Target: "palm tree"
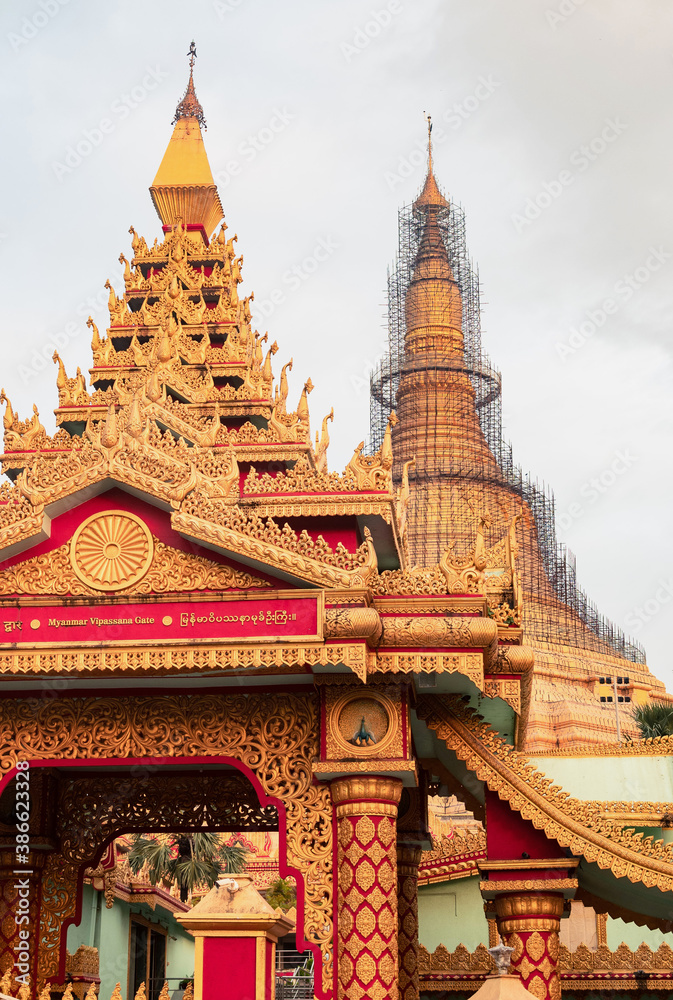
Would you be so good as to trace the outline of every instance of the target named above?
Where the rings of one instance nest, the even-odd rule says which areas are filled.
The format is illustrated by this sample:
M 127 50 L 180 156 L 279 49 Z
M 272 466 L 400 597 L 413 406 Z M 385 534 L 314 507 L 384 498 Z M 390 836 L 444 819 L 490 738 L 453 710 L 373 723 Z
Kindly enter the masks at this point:
M 279 907 L 285 912 L 296 906 L 297 902 L 295 887 L 287 880 L 282 878 L 277 878 L 268 888 L 264 893 L 266 900 L 274 909 Z
M 641 705 L 635 706 L 633 710 L 633 719 L 638 729 L 641 740 L 657 737 L 673 735 L 673 705 L 660 700 L 654 700 Z
M 147 864 L 149 881 L 153 886 L 162 880 L 176 882 L 179 888 L 181 901 L 185 902 L 194 889 L 205 884 L 211 889 L 223 873 L 238 874 L 243 872 L 249 853 L 248 849 L 240 845 L 223 843 L 219 835 L 210 833 L 195 833 L 191 834 L 171 834 L 160 837 L 144 837 L 141 833 L 135 836 L 127 859 L 135 876 Z

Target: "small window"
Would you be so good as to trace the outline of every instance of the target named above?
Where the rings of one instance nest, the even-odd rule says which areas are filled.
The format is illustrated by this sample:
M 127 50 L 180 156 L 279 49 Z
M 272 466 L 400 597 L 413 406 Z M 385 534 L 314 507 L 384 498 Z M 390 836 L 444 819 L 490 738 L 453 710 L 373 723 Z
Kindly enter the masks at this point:
M 146 992 L 148 1000 L 157 1000 L 165 981 L 166 971 L 166 934 L 164 930 L 132 918 L 131 927 L 129 965 L 129 994 L 134 997 L 142 982 L 146 982 Z

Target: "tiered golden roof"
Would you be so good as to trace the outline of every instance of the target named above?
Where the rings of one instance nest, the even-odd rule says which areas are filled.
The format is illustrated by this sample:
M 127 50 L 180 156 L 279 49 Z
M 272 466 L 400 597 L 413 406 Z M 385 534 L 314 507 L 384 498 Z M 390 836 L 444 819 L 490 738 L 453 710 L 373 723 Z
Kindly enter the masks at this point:
M 0 487 L 0 558 L 4 561 L 43 540 L 45 519 L 109 488 L 111 483 L 169 511 L 171 527 L 182 536 L 255 569 L 253 574 L 183 555 L 155 541 L 153 566 L 141 584 L 121 577 L 114 591 L 119 599 L 136 592 L 170 593 L 172 580 L 189 580 L 193 588 L 269 587 L 269 572 L 292 584 L 361 591 L 346 602 L 354 608 L 340 611 L 341 597 L 328 600 L 325 630 L 327 638 L 355 637 L 369 644 L 357 666 L 360 673 L 434 668 L 464 671 L 482 690 L 520 707 L 519 677 L 530 665 L 530 655 L 522 646 L 512 524 L 492 546 L 484 544 L 484 519 L 474 518 L 470 550 L 457 559 L 446 547 L 436 565 L 415 572 L 405 559 L 409 481 L 405 473 L 399 490 L 393 489 L 393 439 L 397 418 L 392 414 L 379 451 L 367 456 L 361 441 L 342 475 L 327 470 L 330 412 L 312 441 L 308 397 L 313 387 L 307 378 L 295 409 L 289 409 L 288 360 L 275 386 L 271 362 L 279 347 L 252 327 L 253 294 L 240 293 L 243 260 L 224 222 L 214 235 L 207 232 L 206 202 L 220 221 L 221 211 L 204 149 L 191 69 L 190 82 L 151 195 L 160 190 L 173 207 L 163 215 L 165 238 L 150 245 L 131 227 L 131 254 L 119 256 L 124 268 L 124 292 L 119 296 L 108 280 L 110 325 L 103 335 L 90 317 L 92 360 L 89 385 L 80 368 L 72 377 L 57 353 L 57 432 L 48 436 L 35 409 L 32 419 L 21 422 L 5 394 L 5 448 L 1 468 L 15 485 Z M 5 567 L 0 577 L 0 600 L 41 595 L 84 596 L 96 592 L 96 580 L 71 571 L 68 545 Z M 431 641 L 436 646 L 474 647 L 475 653 L 429 656 L 419 668 L 415 654 L 403 663 L 393 652 L 395 645 L 419 646 Z M 441 615 L 419 631 L 395 615 L 419 595 Z M 493 679 L 484 684 L 484 667 L 515 672 L 515 689 L 508 692 Z

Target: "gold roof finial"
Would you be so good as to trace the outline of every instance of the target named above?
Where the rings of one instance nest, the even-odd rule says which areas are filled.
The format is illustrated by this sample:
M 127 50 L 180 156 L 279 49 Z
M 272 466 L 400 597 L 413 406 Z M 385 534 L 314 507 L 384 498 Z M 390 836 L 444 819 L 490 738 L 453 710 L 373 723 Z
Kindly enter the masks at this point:
M 426 210 L 430 208 L 438 209 L 441 208 L 449 208 L 449 203 L 441 193 L 435 179 L 433 169 L 432 146 L 432 120 L 430 115 L 423 112 L 427 122 L 428 132 L 428 168 L 425 183 L 422 192 L 412 205 L 415 210 Z
M 175 124 L 180 118 L 196 118 L 201 126 L 207 130 L 203 109 L 196 95 L 193 78 L 193 69 L 195 60 L 197 56 L 195 41 L 192 40 L 188 54 L 189 58 L 190 74 L 188 84 L 184 96 L 177 106 L 172 124 Z

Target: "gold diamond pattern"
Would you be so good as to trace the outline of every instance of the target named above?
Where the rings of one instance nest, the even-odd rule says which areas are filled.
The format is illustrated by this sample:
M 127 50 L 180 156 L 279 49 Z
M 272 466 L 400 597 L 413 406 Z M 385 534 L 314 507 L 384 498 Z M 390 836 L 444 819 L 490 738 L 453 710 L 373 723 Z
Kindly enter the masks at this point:
M 339 963 L 339 975 L 342 983 L 346 984 L 349 982 L 353 975 L 354 968 L 353 963 L 350 957 L 346 952 L 341 957 Z
M 380 958 L 381 954 L 388 948 L 388 944 L 384 942 L 380 935 L 376 934 L 367 944 L 367 947 L 377 959 Z
M 375 836 L 375 829 L 373 821 L 367 816 L 363 816 L 358 819 L 355 828 L 355 836 L 362 845 L 367 846 Z
M 365 891 L 369 890 L 373 886 L 376 879 L 375 871 L 370 863 L 366 859 L 360 864 L 358 865 L 355 876 L 358 886 Z
M 379 964 L 379 974 L 381 979 L 389 985 L 393 982 L 397 972 L 397 967 L 396 954 L 394 958 L 389 952 L 381 960 Z
M 390 847 L 395 837 L 395 828 L 389 817 L 384 817 L 379 821 L 378 830 L 378 836 L 385 847 Z
M 546 980 L 549 980 L 553 970 L 553 966 L 547 957 L 545 957 L 544 961 L 539 964 L 538 969 L 542 974 Z
M 377 841 L 372 846 L 368 848 L 366 852 L 369 859 L 377 866 L 383 858 L 387 857 L 388 851 L 381 846 Z
M 377 885 L 372 892 L 368 895 L 367 900 L 376 912 L 378 912 L 387 900 L 387 896 L 383 894 Z
M 546 949 L 544 940 L 539 932 L 535 931 L 528 938 L 526 942 L 526 951 L 535 963 L 539 962 L 545 953 Z
M 537 974 L 531 981 L 526 984 L 526 989 L 539 1000 L 547 1000 L 547 988 L 543 979 Z
M 373 912 L 369 907 L 365 907 L 358 912 L 355 922 L 359 935 L 366 939 L 372 934 L 376 926 L 376 918 Z
M 378 881 L 384 891 L 389 893 L 396 881 L 395 874 L 389 861 L 385 861 L 381 865 L 378 871 Z
M 380 930 L 386 938 L 390 938 L 394 931 L 396 922 L 395 918 L 389 906 L 381 911 L 378 918 L 378 925 Z
M 357 911 L 361 907 L 365 897 L 354 887 L 345 897 L 345 901 L 352 911 Z M 371 898 L 367 901 L 371 903 Z
M 364 954 L 357 959 L 356 966 L 356 974 L 359 980 L 366 986 L 372 981 L 376 973 L 376 964 L 370 954 Z
M 525 982 L 535 970 L 535 966 L 524 956 L 520 962 L 516 967 L 516 970 Z

